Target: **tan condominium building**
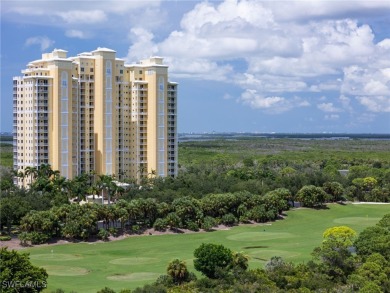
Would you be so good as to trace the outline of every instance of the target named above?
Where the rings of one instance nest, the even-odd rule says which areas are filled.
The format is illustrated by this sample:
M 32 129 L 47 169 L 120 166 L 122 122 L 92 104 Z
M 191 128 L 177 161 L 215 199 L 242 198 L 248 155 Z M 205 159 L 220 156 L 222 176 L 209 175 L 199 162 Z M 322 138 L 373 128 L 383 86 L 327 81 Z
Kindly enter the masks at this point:
M 42 164 L 50 164 L 53 170 L 59 170 L 62 176 L 70 179 L 79 174 L 93 171 L 97 174 L 114 175 L 117 180 L 138 179 L 144 176 L 177 176 L 178 147 L 177 128 L 177 83 L 168 81 L 168 66 L 164 65 L 162 57 L 152 57 L 134 64 L 125 64 L 124 60 L 117 58 L 114 50 L 99 47 L 96 51 L 81 53 L 74 57 L 67 57 L 67 51 L 55 49 L 52 53 L 43 54 L 41 59 L 30 62 L 22 72 L 23 76 L 13 78 L 13 99 L 14 169 L 19 172 L 24 172 L 27 167 L 38 167 Z M 30 183 L 28 177 L 17 179 L 20 186 L 26 186 Z

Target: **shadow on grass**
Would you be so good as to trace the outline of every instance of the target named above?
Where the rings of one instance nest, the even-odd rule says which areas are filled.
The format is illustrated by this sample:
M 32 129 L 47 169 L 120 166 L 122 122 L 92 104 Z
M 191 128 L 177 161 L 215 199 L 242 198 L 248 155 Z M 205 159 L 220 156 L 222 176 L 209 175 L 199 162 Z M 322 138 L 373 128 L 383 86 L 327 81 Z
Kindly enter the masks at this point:
M 268 259 L 261 258 L 257 257 L 253 257 L 253 259 L 256 259 L 262 261 L 268 261 Z
M 243 249 L 250 249 L 263 248 L 267 248 L 270 246 L 245 246 L 247 247 L 243 247 Z

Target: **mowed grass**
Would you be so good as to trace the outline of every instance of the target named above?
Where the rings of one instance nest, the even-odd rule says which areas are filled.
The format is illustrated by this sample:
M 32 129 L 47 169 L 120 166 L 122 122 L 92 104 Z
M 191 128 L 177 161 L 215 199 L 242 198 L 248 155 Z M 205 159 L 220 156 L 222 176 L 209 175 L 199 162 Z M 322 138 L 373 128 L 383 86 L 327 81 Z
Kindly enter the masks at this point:
M 322 242 L 322 232 L 329 227 L 346 225 L 360 232 L 365 228 L 376 224 L 383 215 L 390 212 L 390 205 L 352 205 L 343 205 L 331 204 L 327 210 L 297 209 L 288 211 L 286 219 L 262 225 L 241 225 L 230 229 L 204 233 L 181 234 L 171 235 L 153 235 L 130 237 L 123 240 L 104 243 L 85 243 L 57 245 L 26 249 L 24 251 L 29 252 L 33 264 L 46 268 L 49 274 L 48 285 L 48 291 L 62 288 L 67 292 L 71 291 L 80 292 L 95 292 L 107 286 L 116 290 L 127 288 L 131 289 L 144 284 L 153 282 L 158 276 L 165 273 L 167 265 L 174 258 L 185 260 L 190 271 L 195 271 L 193 267 L 193 251 L 202 243 L 216 243 L 221 244 L 235 251 L 242 251 L 250 256 L 250 268 L 262 267 L 273 256 L 279 256 L 296 263 L 309 260 L 311 251 Z

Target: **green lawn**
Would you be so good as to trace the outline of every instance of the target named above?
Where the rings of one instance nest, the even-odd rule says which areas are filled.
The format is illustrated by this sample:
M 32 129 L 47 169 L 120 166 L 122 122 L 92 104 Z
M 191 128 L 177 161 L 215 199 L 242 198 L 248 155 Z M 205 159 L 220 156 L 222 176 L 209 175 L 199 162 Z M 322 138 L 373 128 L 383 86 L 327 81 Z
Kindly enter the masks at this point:
M 192 260 L 194 250 L 202 243 L 218 243 L 237 251 L 242 251 L 250 256 L 250 268 L 261 267 L 273 256 L 283 256 L 287 261 L 300 262 L 309 260 L 312 249 L 321 243 L 323 230 L 334 226 L 347 225 L 359 232 L 365 228 L 374 225 L 385 214 L 390 212 L 390 205 L 343 205 L 331 204 L 327 210 L 321 210 L 301 209 L 289 211 L 286 219 L 269 224 L 261 225 L 244 225 L 227 230 L 204 233 L 195 233 L 191 234 L 131 237 L 123 240 L 106 243 L 85 243 L 49 246 L 37 248 L 26 249 L 30 254 L 32 263 L 46 268 L 49 274 L 48 284 L 50 290 L 61 288 L 67 292 L 71 291 L 82 292 L 94 292 L 107 286 L 116 290 L 124 288 L 134 288 L 143 284 L 152 282 L 161 274 L 165 273 L 168 262 L 174 258 L 185 259 L 190 271 L 194 271 Z

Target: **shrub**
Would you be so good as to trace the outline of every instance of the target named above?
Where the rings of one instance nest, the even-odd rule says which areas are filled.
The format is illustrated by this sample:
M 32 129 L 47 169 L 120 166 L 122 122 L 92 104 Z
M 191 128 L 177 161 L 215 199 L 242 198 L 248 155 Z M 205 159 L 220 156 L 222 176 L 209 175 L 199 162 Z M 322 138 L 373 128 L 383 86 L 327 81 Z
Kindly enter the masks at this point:
M 139 233 L 140 229 L 140 226 L 138 225 L 134 225 L 131 227 L 131 231 L 134 233 Z
M 191 230 L 192 231 L 197 231 L 195 232 L 199 231 L 199 227 L 198 224 L 192 221 L 188 221 L 186 224 L 187 229 Z
M 151 284 L 147 284 L 142 287 L 139 287 L 133 290 L 132 293 L 166 293 L 167 291 L 167 290 L 164 286 L 160 284 L 156 284 L 150 285 Z
M 26 232 L 23 232 L 19 234 L 18 237 L 20 241 L 20 243 L 22 246 L 26 246 L 29 244 L 26 242 L 30 241 L 30 234 Z
M 162 285 L 166 287 L 170 287 L 174 284 L 173 282 L 173 278 L 169 275 L 160 275 L 155 282 L 155 285 Z
M 106 229 L 102 228 L 103 229 L 100 229 L 97 236 L 101 239 L 105 241 L 107 241 L 109 238 L 110 234 Z
M 202 225 L 202 229 L 204 229 L 206 231 L 211 231 L 213 227 L 215 227 L 217 224 L 217 222 L 215 218 L 208 216 L 206 216 L 203 220 Z
M 264 206 L 262 205 L 258 205 L 251 209 L 248 213 L 249 218 L 257 222 L 266 222 L 268 219 L 267 211 L 266 211 Z
M 239 222 L 244 223 L 250 223 L 250 220 L 247 214 L 240 216 L 239 221 Z
M 32 232 L 30 233 L 29 234 L 29 239 L 33 245 L 40 244 L 44 243 L 48 241 L 50 237 L 47 235 L 43 233 L 39 232 Z
M 4 236 L 0 236 L 0 241 L 7 241 L 11 240 L 11 236 L 6 235 Z
M 223 215 L 221 219 L 221 223 L 228 226 L 232 226 L 236 224 L 237 223 L 237 219 L 236 218 L 233 214 L 230 213 L 228 214 Z
M 167 227 L 167 224 L 165 220 L 161 218 L 157 218 L 159 219 L 156 219 L 153 225 L 153 228 L 158 231 L 165 231 Z
M 109 230 L 108 230 L 111 235 L 115 237 L 118 235 L 118 229 L 113 227 L 110 227 Z

